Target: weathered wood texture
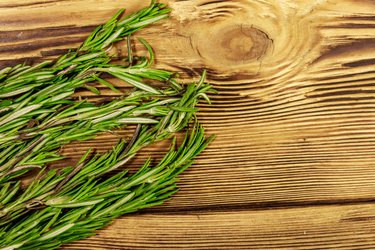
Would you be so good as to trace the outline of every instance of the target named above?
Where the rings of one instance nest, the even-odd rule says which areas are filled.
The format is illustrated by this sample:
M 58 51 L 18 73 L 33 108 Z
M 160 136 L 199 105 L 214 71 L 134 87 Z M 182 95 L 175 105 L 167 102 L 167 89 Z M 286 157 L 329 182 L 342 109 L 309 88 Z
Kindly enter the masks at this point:
M 147 214 L 125 217 L 116 221 L 106 230 L 99 232 L 98 236 L 64 247 L 64 249 L 179 249 L 297 249 L 305 250 L 310 249 L 372 249 L 375 244 L 374 220 L 375 212 L 375 204 L 367 205 L 332 206 L 255 211 L 233 211 L 207 212 L 203 211 L 162 214 Z
M 219 137 L 199 158 L 196 165 L 183 174 L 180 184 L 181 191 L 167 204 L 142 215 L 126 217 L 100 232 L 100 236 L 69 246 L 69 248 L 170 248 L 266 248 L 333 248 L 340 247 L 350 249 L 368 248 L 374 244 L 373 206 L 338 206 L 316 207 L 314 205 L 369 202 L 375 199 L 375 2 L 371 0 L 295 0 L 277 1 L 246 0 L 224 1 L 195 0 L 191 1 L 166 1 L 173 10 L 170 18 L 138 33 L 152 44 L 157 54 L 157 66 L 180 72 L 184 79 L 196 79 L 203 68 L 209 70 L 208 78 L 221 93 L 212 97 L 213 105 L 202 104 L 199 116 L 208 133 L 215 133 Z M 125 6 L 131 12 L 148 4 L 142 1 L 106 0 L 62 0 L 58 1 L 18 0 L 0 2 L 0 65 L 4 66 L 22 61 L 34 62 L 59 55 L 69 48 L 77 46 L 94 27 L 108 19 L 118 9 Z M 120 131 L 115 135 L 103 135 L 96 141 L 64 147 L 65 154 L 77 158 L 91 144 L 103 151 L 115 142 L 116 138 L 127 133 Z M 160 156 L 164 147 L 160 145 L 144 152 L 132 165 L 136 166 L 150 154 Z M 297 209 L 261 211 L 271 206 L 311 206 Z M 349 213 L 354 212 L 365 219 L 341 221 Z M 219 207 L 224 212 L 208 212 Z M 199 220 L 194 211 L 203 216 L 203 220 Z M 372 211 L 367 217 L 368 208 Z

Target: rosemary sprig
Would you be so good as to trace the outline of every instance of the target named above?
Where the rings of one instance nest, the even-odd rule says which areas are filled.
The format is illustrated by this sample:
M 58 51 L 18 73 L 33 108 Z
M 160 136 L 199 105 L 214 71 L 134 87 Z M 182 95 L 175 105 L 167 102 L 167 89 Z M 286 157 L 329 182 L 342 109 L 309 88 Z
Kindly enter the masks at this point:
M 59 58 L 56 62 L 46 61 L 34 66 L 29 66 L 22 64 L 6 68 L 0 71 L 0 112 L 4 112 L 14 107 L 7 107 L 9 102 L 2 102 L 1 99 L 16 96 L 26 93 L 14 101 L 18 102 L 30 96 L 29 92 L 35 89 L 51 85 L 58 85 L 67 80 L 66 75 L 75 76 L 79 79 L 86 78 L 87 72 L 94 73 L 90 68 L 95 67 L 100 67 L 109 63 L 116 57 L 109 55 L 107 47 L 142 28 L 157 21 L 167 17 L 170 10 L 163 4 L 152 2 L 150 6 L 121 19 L 118 18 L 125 10 L 121 10 L 117 13 L 104 25 L 97 27 L 80 47 L 78 50 L 72 50 Z M 77 84 L 73 87 L 77 88 L 88 82 L 97 80 L 95 76 L 94 79 L 89 78 L 81 84 Z M 160 70 L 153 70 L 164 76 L 170 73 Z M 152 51 L 147 43 L 141 39 L 141 42 L 145 44 L 146 48 Z M 144 61 L 141 62 L 138 67 L 145 67 Z M 132 58 L 130 46 L 129 44 L 129 58 Z M 143 77 L 148 74 L 147 70 L 143 73 Z M 99 82 L 104 83 L 104 81 Z
M 119 41 L 123 37 L 129 35 L 142 28 L 148 25 L 168 17 L 169 10 L 164 4 L 152 2 L 149 7 L 120 19 L 117 18 L 126 10 L 122 9 L 120 10 L 104 25 L 97 27 L 81 46 L 78 51 L 84 51 L 91 50 L 89 51 L 104 49 L 113 43 Z
M 97 162 L 93 166 L 99 169 L 94 169 L 86 167 L 72 178 L 71 182 L 74 182 L 78 178 L 85 179 L 90 178 L 93 176 L 100 176 L 105 173 L 110 172 L 122 165 L 130 159 L 135 156 L 138 151 L 144 147 L 149 145 L 157 141 L 165 139 L 169 137 L 175 132 L 179 131 L 184 128 L 191 119 L 194 112 L 190 112 L 195 106 L 203 88 L 195 84 L 191 84 L 187 89 L 187 91 L 179 101 L 171 105 L 171 111 L 154 125 L 153 127 L 147 130 L 141 130 L 140 134 L 136 133 L 134 141 L 128 145 L 127 149 L 123 151 L 120 158 L 116 158 L 120 161 L 115 164 L 108 164 L 103 166 Z M 33 184 L 26 190 L 26 195 L 19 197 L 13 202 L 13 197 L 17 197 L 18 191 L 15 192 L 11 195 L 6 191 L 1 192 L 5 195 L 0 197 L 0 203 L 3 207 L 0 207 L 0 219 L 2 219 L 1 225 L 15 219 L 22 214 L 28 206 L 26 203 L 33 199 L 37 199 L 38 196 L 43 196 L 57 186 L 50 186 L 47 190 L 39 188 L 36 188 Z M 105 155 L 101 157 L 101 162 L 111 162 L 110 156 Z M 22 163 L 25 165 L 35 165 L 35 162 L 27 161 Z M 14 185 L 13 190 L 19 190 L 19 184 L 17 181 Z M 60 174 L 57 178 L 65 178 L 64 174 Z M 79 164 L 85 161 L 86 155 L 80 162 Z M 11 187 L 5 185 L 7 191 Z M 43 187 L 47 185 L 44 183 L 39 186 Z M 38 150 L 37 156 L 40 154 Z M 90 161 L 87 165 L 91 165 Z M 64 172 L 68 175 L 70 173 Z M 175 119 L 172 117 L 178 117 Z
M 157 123 L 161 117 L 171 118 L 171 123 L 167 128 L 170 133 L 176 132 L 186 125 L 185 118 L 190 118 L 195 111 L 196 113 L 195 105 L 197 104 L 199 97 L 210 89 L 210 85 L 200 85 L 192 84 L 187 87 L 185 92 L 178 98 L 170 98 L 163 100 L 155 99 L 147 103 L 139 104 L 139 98 L 149 94 L 141 92 L 135 92 L 129 97 L 122 100 L 116 100 L 102 106 L 98 107 L 86 102 L 79 102 L 67 109 L 60 112 L 54 112 L 48 117 L 43 119 L 40 124 L 32 128 L 19 131 L 15 130 L 8 137 L 0 138 L 4 144 L 0 148 L 3 148 L 2 157 L 0 160 L 0 183 L 8 181 L 13 178 L 17 177 L 36 167 L 41 168 L 46 164 L 62 158 L 53 151 L 74 140 L 85 140 L 91 138 L 100 132 L 114 129 L 129 124 L 150 124 Z M 162 126 L 159 130 L 166 129 Z
M 54 63 L 47 61 L 34 66 L 18 65 L 12 68 L 8 67 L 0 72 L 0 111 L 2 115 L 0 119 L 0 126 L 7 125 L 7 130 L 15 128 L 13 127 L 27 126 L 27 119 L 22 119 L 24 115 L 30 112 L 40 112 L 53 109 L 57 109 L 66 104 L 66 98 L 72 95 L 76 89 L 84 87 L 98 94 L 99 90 L 89 84 L 96 81 L 110 88 L 115 91 L 119 91 L 110 84 L 110 83 L 99 77 L 101 68 L 104 67 L 114 66 L 128 70 L 128 76 L 121 75 L 121 79 L 141 89 L 154 94 L 162 94 L 162 92 L 142 82 L 142 78 L 154 79 L 160 81 L 167 81 L 172 77 L 172 73 L 162 70 L 148 68 L 153 62 L 141 57 L 136 65 L 130 64 L 124 66 L 111 64 L 113 57 L 107 51 L 103 50 L 105 44 L 109 45 L 117 41 L 139 29 L 160 19 L 165 18 L 169 10 L 164 5 L 160 4 L 152 3 L 149 7 L 122 19 L 117 20 L 123 10 L 119 12 L 103 26 L 99 26 L 88 38 L 78 50 L 73 50 L 62 56 Z M 144 44 L 149 51 L 151 61 L 154 58 L 152 49 L 143 39 L 139 40 Z M 115 34 L 117 34 L 116 39 L 108 39 Z M 129 57 L 133 57 L 130 47 L 129 48 Z M 120 28 L 124 33 L 115 31 Z M 173 80 L 173 86 L 179 86 Z M 137 25 L 140 21 L 143 25 Z M 91 69 L 96 67 L 97 71 Z M 103 37 L 103 33 L 108 34 Z
M 150 59 L 138 58 L 137 64 L 112 64 L 112 57 L 103 49 L 107 46 L 143 27 L 165 17 L 169 11 L 164 5 L 152 2 L 149 7 L 122 19 L 117 19 L 123 11 L 119 12 L 103 26 L 98 26 L 78 50 L 72 51 L 62 56 L 54 64 L 48 61 L 34 66 L 18 65 L 12 68 L 6 68 L 0 72 L 0 77 L 3 81 L 0 85 L 0 133 L 0 183 L 4 182 L 23 174 L 32 168 L 41 167 L 47 163 L 61 158 L 53 150 L 73 140 L 85 140 L 91 138 L 100 132 L 113 129 L 131 123 L 153 123 L 157 122 L 149 115 L 158 116 L 168 113 L 169 109 L 167 105 L 178 100 L 172 96 L 178 95 L 182 87 L 173 80 L 170 72 L 150 68 L 154 57 L 152 49 L 145 40 L 140 39 L 150 53 Z M 114 76 L 142 90 L 132 94 L 129 98 L 117 99 L 106 105 L 98 107 L 87 101 L 77 103 L 68 99 L 79 87 L 84 87 L 96 93 L 100 93 L 97 89 L 89 85 L 90 82 L 99 82 L 115 91 L 119 91 L 99 75 L 109 69 L 114 70 Z M 144 83 L 143 78 L 172 83 L 173 88 L 159 90 Z M 164 100 L 143 104 L 143 100 L 154 97 L 164 98 L 170 96 L 170 100 Z M 133 58 L 130 47 L 129 48 L 129 57 Z
M 129 176 L 126 171 L 122 171 L 109 178 L 103 178 L 100 174 L 86 175 L 104 167 L 110 169 L 117 165 L 126 157 L 123 153 L 126 148 L 124 142 L 120 142 L 113 150 L 102 156 L 97 156 L 92 159 L 71 179 L 57 192 L 53 192 L 53 187 L 57 185 L 73 168 L 64 168 L 63 176 L 59 176 L 56 171 L 50 171 L 43 179 L 34 182 L 25 193 L 29 194 L 34 190 L 49 189 L 49 194 L 28 204 L 28 210 L 17 224 L 9 224 L 0 228 L 0 246 L 4 249 L 54 249 L 60 245 L 92 235 L 93 231 L 106 225 L 113 219 L 124 214 L 161 204 L 178 190 L 175 183 L 179 174 L 192 164 L 193 158 L 201 152 L 210 142 L 214 138 L 204 139 L 204 129 L 198 126 L 185 136 L 184 141 L 176 151 L 175 146 L 175 140 L 173 140 L 172 146 L 163 159 L 155 167 L 150 167 L 152 161 L 148 160 L 135 174 Z M 143 127 L 138 138 L 151 136 L 150 131 L 147 127 Z M 86 155 L 81 161 L 85 160 Z
M 95 71 L 86 70 L 64 79 L 62 75 L 57 76 L 54 83 L 43 88 L 30 90 L 30 87 L 22 88 L 18 86 L 15 87 L 16 91 L 11 91 L 10 93 L 17 92 L 17 96 L 22 91 L 28 92 L 20 97 L 11 99 L 5 99 L 2 103 L 3 114 L 0 120 L 0 133 L 4 133 L 13 129 L 27 126 L 31 115 L 43 118 L 45 117 L 36 115 L 44 115 L 57 109 L 61 109 L 73 103 L 65 99 L 72 95 L 76 89 L 84 85 L 91 90 L 95 89 L 94 87 L 87 85 L 90 81 L 97 81 L 115 90 L 116 90 L 111 84 L 98 76 L 95 72 L 104 71 L 109 67 L 118 71 L 125 71 L 119 78 L 142 90 L 155 96 L 166 96 L 177 94 L 173 89 L 159 90 L 152 87 L 147 84 L 143 83 L 143 79 L 150 79 L 165 82 L 172 78 L 172 73 L 166 71 L 149 68 L 150 63 L 145 59 L 137 65 L 126 66 L 107 64 L 100 66 L 94 64 L 90 66 L 95 67 Z M 84 77 L 79 74 L 90 73 Z M 175 80 L 173 86 L 177 86 Z M 0 134 L 0 138 L 4 136 Z M 154 53 L 151 50 L 150 54 Z M 0 98 L 1 101 L 1 93 Z

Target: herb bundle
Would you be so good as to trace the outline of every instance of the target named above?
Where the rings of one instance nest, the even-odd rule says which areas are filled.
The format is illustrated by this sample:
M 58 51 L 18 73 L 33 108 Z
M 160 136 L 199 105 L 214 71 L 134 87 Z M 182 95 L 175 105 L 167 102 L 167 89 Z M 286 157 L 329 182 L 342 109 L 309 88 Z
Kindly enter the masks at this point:
M 163 5 L 152 2 L 151 6 L 120 19 L 121 10 L 105 24 L 97 27 L 78 49 L 70 51 L 55 61 L 48 61 L 32 66 L 22 64 L 0 70 L 0 249 L 53 249 L 62 244 L 93 235 L 95 230 L 104 226 L 118 216 L 163 203 L 177 190 L 176 183 L 178 174 L 192 164 L 193 158 L 201 152 L 213 138 L 205 139 L 203 128 L 196 122 L 194 128 L 186 132 L 185 139 L 178 148 L 174 139 L 170 150 L 160 162 L 151 167 L 151 160 L 146 161 L 136 173 L 131 175 L 122 169 L 142 148 L 155 142 L 169 138 L 176 132 L 183 130 L 195 116 L 196 106 L 200 98 L 208 99 L 207 92 L 212 91 L 211 85 L 205 83 L 205 73 L 199 82 L 181 86 L 171 72 L 152 68 L 154 55 L 150 45 L 144 39 L 139 39 L 149 52 L 149 58 L 133 56 L 129 35 L 141 28 L 167 17 L 169 10 Z M 99 133 L 123 127 L 129 124 L 137 124 L 136 129 L 130 141 L 121 140 L 112 150 L 104 154 L 94 154 L 90 149 L 74 167 L 49 170 L 47 165 L 63 158 L 57 151 L 60 147 L 72 141 L 91 139 Z M 100 96 L 100 92 L 94 85 L 98 83 L 122 95 L 117 98 L 94 103 L 87 99 L 82 100 L 76 96 L 80 89 L 85 88 Z M 104 75 L 110 75 L 136 88 L 130 93 L 123 93 L 105 79 Z M 126 38 L 129 55 L 124 59 L 111 52 L 112 44 Z M 28 185 L 22 185 L 20 177 L 33 169 L 40 169 L 38 176 Z M 162 83 L 163 87 L 152 87 L 149 81 Z
M 125 147 L 125 143 L 121 142 L 111 151 L 103 155 L 97 155 L 85 163 L 88 153 L 81 159 L 79 165 L 75 168 L 66 168 L 58 175 L 56 170 L 49 171 L 44 178 L 35 180 L 16 200 L 7 204 L 2 210 L 2 216 L 7 218 L 7 223 L 0 228 L 0 245 L 6 249 L 49 249 L 56 248 L 61 244 L 93 235 L 93 231 L 106 225 L 113 219 L 124 214 L 161 204 L 178 190 L 175 183 L 179 174 L 192 164 L 192 159 L 205 148 L 213 138 L 204 139 L 204 129 L 199 126 L 193 129 L 191 133 L 187 133 L 184 141 L 176 151 L 175 146 L 175 139 L 169 151 L 161 161 L 153 167 L 150 167 L 150 159 L 133 175 L 127 176 L 124 170 L 109 178 L 103 178 L 102 175 L 125 164 L 137 148 L 157 133 L 156 127 L 149 128 L 145 126 L 140 128 L 139 135 L 135 135 L 134 143 L 130 147 Z M 9 184 L 0 191 L 2 196 L 0 200 L 7 202 L 11 199 L 15 192 L 9 192 Z M 22 216 L 22 220 L 17 223 L 12 222 Z M 12 190 L 19 190 L 18 182 Z M 78 168 L 78 172 L 73 172 Z
M 113 64 L 117 57 L 104 50 L 120 39 L 149 24 L 166 17 L 169 11 L 164 5 L 152 3 L 149 7 L 122 19 L 117 19 L 123 11 L 122 9 L 104 25 L 97 27 L 78 50 L 73 50 L 62 56 L 55 62 L 44 62 L 34 66 L 20 65 L 6 68 L 0 71 L 0 115 L 0 158 L 0 183 L 19 176 L 34 168 L 42 168 L 46 163 L 55 161 L 61 158 L 54 150 L 73 140 L 82 140 L 90 138 L 99 132 L 116 128 L 122 124 L 142 122 L 154 122 L 153 119 L 146 119 L 147 110 L 131 110 L 136 113 L 131 113 L 129 109 L 136 108 L 143 100 L 157 97 L 161 98 L 176 95 L 182 88 L 172 79 L 172 73 L 162 70 L 150 68 L 154 58 L 152 49 L 145 40 L 140 39 L 150 53 L 150 59 L 133 57 L 132 52 L 128 43 L 128 57 L 124 64 Z M 98 82 L 118 92 L 110 83 L 100 77 L 101 72 L 106 72 L 134 86 L 144 92 L 138 92 L 123 100 L 114 100 L 106 106 L 97 107 L 93 104 L 86 101 L 76 103 L 65 98 L 72 96 L 77 89 L 84 87 L 98 94 L 99 90 L 89 84 L 93 82 Z M 167 81 L 171 82 L 172 89 L 158 90 L 144 83 L 143 79 L 150 79 L 163 82 Z M 174 100 L 170 98 L 160 103 L 150 104 L 153 109 L 149 111 L 157 115 L 168 112 L 162 105 L 166 105 Z M 61 126 L 68 122 L 70 126 Z M 78 120 L 78 124 L 71 121 Z M 142 119 L 133 119 L 140 116 Z M 141 108 L 147 108 L 144 104 Z

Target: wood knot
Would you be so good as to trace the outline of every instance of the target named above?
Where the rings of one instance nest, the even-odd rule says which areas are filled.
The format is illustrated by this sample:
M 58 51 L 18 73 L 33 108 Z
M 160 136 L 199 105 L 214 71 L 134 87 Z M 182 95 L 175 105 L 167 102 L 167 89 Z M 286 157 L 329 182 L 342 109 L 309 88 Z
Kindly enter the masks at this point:
M 237 25 L 232 24 L 232 25 L 213 30 L 210 32 L 210 41 L 203 42 L 201 38 L 198 47 L 198 51 L 203 57 L 217 64 L 222 64 L 234 66 L 243 65 L 258 60 L 265 55 L 270 47 L 272 41 L 266 33 L 250 25 L 237 24 Z
M 227 31 L 223 34 L 223 38 L 221 42 L 221 46 L 224 50 L 227 59 L 236 62 L 240 59 L 240 62 L 247 62 L 257 60 L 266 54 L 268 48 L 271 41 L 266 34 L 262 31 L 258 29 L 251 26 L 246 26 L 242 25 L 239 27 L 237 26 L 232 29 Z

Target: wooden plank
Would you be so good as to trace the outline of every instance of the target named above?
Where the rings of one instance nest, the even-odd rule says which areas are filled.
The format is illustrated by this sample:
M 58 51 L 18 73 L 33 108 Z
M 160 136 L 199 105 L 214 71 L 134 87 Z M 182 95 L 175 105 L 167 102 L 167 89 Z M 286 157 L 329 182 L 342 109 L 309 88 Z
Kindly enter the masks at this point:
M 209 209 L 218 206 L 226 207 L 241 206 L 264 207 L 294 204 L 306 205 L 311 204 L 340 203 L 369 201 L 374 199 L 375 177 L 372 152 L 355 156 L 355 151 L 358 147 L 352 146 L 352 155 L 346 152 L 333 153 L 321 159 L 311 153 L 304 158 L 312 157 L 316 160 L 304 159 L 285 159 L 291 151 L 266 157 L 269 152 L 252 149 L 248 155 L 243 157 L 238 153 L 223 152 L 217 141 L 198 158 L 196 164 L 182 174 L 179 184 L 180 192 L 174 195 L 173 199 L 157 210 Z M 119 132 L 114 135 L 106 135 L 91 143 L 80 144 L 64 147 L 63 153 L 72 156 L 71 165 L 82 155 L 76 151 L 82 152 L 90 147 L 94 147 L 99 144 L 108 148 L 116 142 L 119 137 L 126 137 L 127 133 Z M 161 158 L 162 154 L 168 147 L 168 142 L 162 142 L 154 147 L 143 150 L 138 157 L 129 164 L 129 168 L 135 169 L 143 163 L 150 155 L 157 160 Z M 246 148 L 237 148 L 239 152 L 246 152 Z
M 180 72 L 185 81 L 196 79 L 204 67 L 209 71 L 208 78 L 221 93 L 212 97 L 213 105 L 201 104 L 199 116 L 208 133 L 215 133 L 219 137 L 197 160 L 197 164 L 183 174 L 180 183 L 181 191 L 166 205 L 142 214 L 126 216 L 100 232 L 98 236 L 66 246 L 65 249 L 234 249 L 371 249 L 375 244 L 374 232 L 375 204 L 356 205 L 306 206 L 316 204 L 362 202 L 374 200 L 375 182 L 374 150 L 375 146 L 375 3 L 370 0 L 298 0 L 278 1 L 244 0 L 226 1 L 194 0 L 190 1 L 166 1 L 173 10 L 171 18 L 138 33 L 152 44 L 157 56 L 157 66 Z M 30 63 L 55 57 L 69 48 L 77 46 L 96 25 L 101 24 L 120 8 L 126 6 L 130 12 L 148 4 L 142 1 L 106 0 L 19 0 L 0 2 L 0 65 L 4 66 L 26 61 Z M 108 149 L 118 138 L 128 136 L 128 131 L 119 131 L 114 134 L 102 135 L 95 141 L 69 145 L 62 150 L 74 162 L 88 147 L 93 146 L 100 151 Z M 167 146 L 166 142 L 143 151 L 129 166 L 133 169 L 151 154 L 158 159 Z M 268 210 L 264 207 L 302 205 L 306 207 Z M 97 97 L 82 91 L 81 96 Z M 250 211 L 246 209 L 255 207 L 265 209 Z M 102 89 L 106 96 L 114 95 Z M 136 49 L 142 53 L 142 47 L 137 45 Z
M 176 249 L 299 249 L 372 249 L 375 244 L 374 220 L 375 216 L 375 205 L 371 204 L 364 205 L 334 206 L 325 206 L 258 211 L 200 212 L 182 213 L 147 214 L 127 216 L 116 221 L 106 229 L 99 232 L 97 236 L 63 247 L 63 249 Z
M 153 44 L 157 55 L 157 66 L 179 71 L 185 79 L 196 78 L 203 67 L 209 70 L 209 79 L 221 93 L 212 97 L 213 105 L 202 104 L 199 117 L 209 133 L 215 133 L 219 136 L 212 146 L 197 160 L 197 164 L 184 174 L 180 183 L 181 191 L 164 209 L 183 209 L 241 205 L 264 206 L 287 204 L 314 204 L 373 200 L 375 187 L 374 160 L 375 138 L 374 66 L 375 60 L 375 17 L 373 1 L 250 1 L 246 0 L 230 1 L 169 1 L 173 9 L 172 18 L 138 33 Z M 0 57 L 3 65 L 15 63 L 26 58 L 54 57 L 64 49 L 76 46 L 94 26 L 105 21 L 119 8 L 125 6 L 131 11 L 140 8 L 140 3 L 133 1 L 87 1 L 77 0 L 55 1 L 20 0 L 15 2 L 3 1 L 0 5 Z M 89 146 L 93 145 L 102 150 L 109 148 L 116 140 L 115 135 L 104 135 L 97 141 L 66 147 L 64 151 L 75 159 Z M 163 145 L 149 150 L 156 156 L 160 156 Z M 133 165 L 140 164 L 147 154 L 143 153 Z

